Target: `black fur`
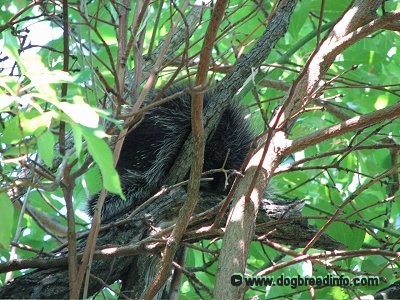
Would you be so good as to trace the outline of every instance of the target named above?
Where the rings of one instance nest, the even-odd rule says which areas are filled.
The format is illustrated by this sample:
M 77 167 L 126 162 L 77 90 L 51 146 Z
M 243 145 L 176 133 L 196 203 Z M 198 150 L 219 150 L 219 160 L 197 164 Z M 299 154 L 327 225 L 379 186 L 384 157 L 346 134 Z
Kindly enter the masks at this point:
M 120 175 L 123 190 L 127 200 L 123 201 L 114 195 L 110 195 L 104 204 L 101 220 L 106 221 L 131 210 L 142 203 L 161 188 L 169 171 L 178 155 L 183 144 L 191 132 L 191 95 L 185 92 L 177 98 L 167 102 L 147 112 L 141 123 L 126 136 L 116 168 Z M 244 119 L 243 109 L 232 102 L 224 112 L 216 129 L 206 143 L 205 147 L 203 171 L 221 168 L 239 170 L 249 149 L 253 135 L 248 123 Z M 213 181 L 201 187 L 215 193 L 224 194 L 229 190 L 232 180 L 227 181 L 225 173 L 216 173 L 212 175 Z M 89 214 L 92 215 L 98 197 L 94 197 L 89 202 Z M 205 107 L 209 101 L 213 101 L 212 92 L 207 92 L 203 98 Z M 163 97 L 167 97 L 176 93 L 180 89 L 172 88 L 163 93 Z

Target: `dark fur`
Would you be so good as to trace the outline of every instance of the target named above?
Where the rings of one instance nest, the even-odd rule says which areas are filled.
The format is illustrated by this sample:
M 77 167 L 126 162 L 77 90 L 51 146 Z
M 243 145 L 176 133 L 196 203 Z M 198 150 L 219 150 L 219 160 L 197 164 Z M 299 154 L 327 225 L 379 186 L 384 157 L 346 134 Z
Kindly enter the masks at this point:
M 123 190 L 127 200 L 123 201 L 113 194 L 107 197 L 102 213 L 103 221 L 110 220 L 123 213 L 128 212 L 142 203 L 161 188 L 171 167 L 178 155 L 183 144 L 191 132 L 191 97 L 188 92 L 147 112 L 141 123 L 126 136 L 116 168 L 120 175 Z M 218 126 L 206 143 L 205 147 L 203 171 L 221 168 L 239 170 L 249 149 L 253 136 L 248 124 L 244 119 L 243 109 L 232 103 L 223 114 Z M 212 175 L 213 181 L 201 187 L 215 193 L 224 194 L 229 190 L 232 180 L 226 181 L 225 173 L 216 173 Z M 94 197 L 89 202 L 89 214 L 92 215 L 98 197 Z M 169 97 L 180 90 L 175 88 L 167 90 L 162 97 Z M 213 100 L 211 91 L 204 95 L 204 105 Z

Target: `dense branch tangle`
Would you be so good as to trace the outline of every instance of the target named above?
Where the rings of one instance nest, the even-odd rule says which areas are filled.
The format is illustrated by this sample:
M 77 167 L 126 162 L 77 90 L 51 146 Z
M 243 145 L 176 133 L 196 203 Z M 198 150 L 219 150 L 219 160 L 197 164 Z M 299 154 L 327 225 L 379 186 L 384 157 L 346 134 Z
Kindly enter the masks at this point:
M 144 291 L 155 274 L 161 252 L 168 254 L 169 260 L 164 263 L 161 272 L 167 273 L 178 242 L 190 243 L 207 238 L 221 237 L 225 228 L 224 244 L 220 257 L 220 265 L 214 297 L 238 298 L 243 295 L 244 290 L 232 287 L 227 281 L 234 272 L 244 273 L 250 241 L 257 239 L 271 246 L 273 241 L 296 247 L 305 247 L 304 253 L 292 262 L 332 257 L 334 253 L 310 255 L 306 253 L 310 246 L 326 249 L 336 249 L 342 246 L 324 234 L 325 227 L 319 232 L 305 223 L 300 214 L 302 202 L 295 202 L 295 210 L 291 205 L 278 208 L 278 203 L 269 202 L 262 198 L 262 193 L 282 159 L 298 151 L 352 131 L 360 130 L 383 121 L 397 118 L 400 114 L 399 104 L 354 118 L 344 119 L 340 123 L 293 140 L 287 139 L 293 124 L 323 91 L 319 84 L 337 55 L 357 41 L 378 30 L 395 27 L 399 20 L 398 12 L 385 14 L 379 18 L 376 12 L 381 1 L 355 1 L 319 44 L 291 86 L 282 103 L 270 118 L 266 132 L 261 135 L 257 147 L 258 153 L 248 165 L 244 177 L 237 186 L 236 194 L 229 194 L 228 201 L 233 195 L 233 205 L 221 204 L 222 199 L 200 194 L 196 215 L 186 214 L 186 220 L 178 219 L 180 234 L 170 237 L 180 208 L 184 205 L 187 194 L 183 188 L 171 188 L 160 198 L 154 199 L 132 215 L 128 222 L 122 218 L 101 231 L 97 239 L 100 222 L 99 215 L 94 217 L 88 243 L 80 241 L 76 252 L 77 262 L 81 263 L 77 276 L 81 280 L 91 262 L 91 277 L 86 286 L 88 295 L 117 280 L 123 280 L 125 290 L 130 290 L 125 295 L 130 297 L 153 296 L 166 279 L 162 275 L 156 286 Z M 199 7 L 194 7 L 188 16 L 184 15 L 186 2 L 181 7 L 171 6 L 177 13 L 170 17 L 170 30 L 163 41 L 146 58 L 142 57 L 145 28 L 144 23 L 150 2 L 136 3 L 132 25 L 128 23 L 129 1 L 117 5 L 121 24 L 118 28 L 118 40 L 120 44 L 116 61 L 110 69 L 116 79 L 112 89 L 107 81 L 100 78 L 109 94 L 115 115 L 120 115 L 122 103 L 126 102 L 135 104 L 127 119 L 125 128 L 117 139 L 115 150 L 115 161 L 120 156 L 118 152 L 129 127 L 138 121 L 137 114 L 148 94 L 156 85 L 158 77 L 166 66 L 174 65 L 176 72 L 171 77 L 170 83 L 175 80 L 179 72 L 186 67 L 189 74 L 188 41 L 184 40 L 193 34 L 198 23 L 207 14 Z M 205 107 L 205 138 L 212 132 L 228 103 L 245 83 L 264 62 L 277 42 L 285 33 L 296 1 L 279 1 L 269 16 L 266 29 L 251 51 L 238 58 L 232 72 L 219 82 L 215 89 L 215 100 Z M 22 277 L 0 291 L 6 298 L 11 293 L 17 297 L 68 297 L 69 293 L 64 256 L 48 264 L 54 269 L 42 270 Z M 189 136 L 167 180 L 169 186 L 181 182 L 189 171 L 192 160 L 193 137 Z M 0 265 L 5 270 L 32 267 L 43 267 L 44 259 Z M 209 64 L 210 52 L 203 51 L 206 67 L 199 75 L 204 77 L 197 81 L 200 93 L 206 84 L 205 77 Z M 132 73 L 126 70 L 126 60 L 133 51 L 135 68 Z M 368 253 L 394 257 L 399 253 L 384 250 L 374 251 Z M 366 250 L 358 253 L 340 252 L 343 258 L 358 254 L 369 255 Z M 281 266 L 265 268 L 265 275 L 277 269 Z M 334 214 L 330 221 L 346 222 Z M 210 42 L 215 41 L 215 36 L 209 33 Z M 232 210 L 227 220 L 226 212 L 231 206 Z M 80 289 L 74 284 L 74 296 Z M 133 35 L 127 36 L 129 25 Z M 109 265 L 114 267 L 110 276 Z M 96 249 L 96 244 L 105 248 Z M 90 23 L 90 19 L 85 18 L 85 22 Z M 173 242 L 172 248 L 167 242 Z M 109 246 L 118 246 L 117 250 Z M 38 278 L 44 279 L 40 284 Z M 188 228 L 181 237 L 188 224 Z

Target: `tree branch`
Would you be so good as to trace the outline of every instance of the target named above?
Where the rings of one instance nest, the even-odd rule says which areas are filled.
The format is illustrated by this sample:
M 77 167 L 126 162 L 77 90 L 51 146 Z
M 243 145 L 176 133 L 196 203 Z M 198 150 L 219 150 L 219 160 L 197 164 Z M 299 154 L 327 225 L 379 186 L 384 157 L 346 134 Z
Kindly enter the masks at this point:
M 351 118 L 339 124 L 334 125 L 303 137 L 295 140 L 282 152 L 286 155 L 302 150 L 308 147 L 319 143 L 328 139 L 331 139 L 352 131 L 359 130 L 369 126 L 371 126 L 383 121 L 386 121 L 400 117 L 400 103 L 397 103 L 389 107 L 373 112 L 363 115 Z
M 251 239 L 254 233 L 254 228 L 260 202 L 266 187 L 268 178 L 272 174 L 268 173 L 279 165 L 279 158 L 270 156 L 271 160 L 266 159 L 269 144 L 265 146 L 259 153 L 251 159 L 246 169 L 245 177 L 240 180 L 236 193 L 233 198 L 233 206 L 228 218 L 226 231 L 222 246 L 218 263 L 218 268 L 214 293 L 214 298 L 219 299 L 227 298 L 230 299 L 241 299 L 245 293 L 244 284 L 240 287 L 233 287 L 230 283 L 231 275 L 235 273 L 244 273 L 247 261 L 248 251 Z M 289 19 L 294 9 L 296 1 L 280 1 L 277 8 L 273 13 L 263 37 L 257 42 L 254 48 L 250 51 L 249 55 L 238 61 L 233 71 L 217 88 L 222 89 L 227 82 L 231 82 L 230 91 L 237 91 L 243 83 L 250 75 L 253 67 L 258 67 L 267 56 L 274 45 L 286 32 L 289 23 Z M 210 116 L 208 125 L 211 126 L 218 117 Z M 267 162 L 268 169 L 261 168 L 262 164 Z M 225 99 L 220 95 L 221 98 L 215 102 Z M 226 107 L 221 103 L 221 107 Z

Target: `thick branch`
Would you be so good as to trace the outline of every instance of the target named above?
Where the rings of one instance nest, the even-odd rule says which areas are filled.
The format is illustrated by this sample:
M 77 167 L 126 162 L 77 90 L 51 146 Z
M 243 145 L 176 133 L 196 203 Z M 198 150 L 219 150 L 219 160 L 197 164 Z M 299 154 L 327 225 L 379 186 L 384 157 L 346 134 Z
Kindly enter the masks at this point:
M 221 250 L 220 256 L 218 262 L 218 268 L 214 294 L 214 298 L 219 299 L 242 299 L 245 291 L 244 286 L 238 288 L 231 285 L 230 282 L 231 275 L 235 273 L 244 273 L 247 261 L 248 250 L 254 231 L 255 222 L 258 212 L 260 201 L 267 184 L 268 178 L 272 173 L 268 173 L 279 165 L 279 156 L 269 156 L 272 160 L 266 159 L 266 155 L 270 149 L 266 146 L 252 159 L 247 167 L 245 177 L 240 180 L 237 191 L 233 198 L 233 206 L 228 218 L 226 231 Z M 231 84 L 230 88 L 236 87 L 235 93 L 245 81 L 240 79 L 247 79 L 251 71 L 251 67 L 258 67 L 268 54 L 273 46 L 286 32 L 290 18 L 297 1 L 282 1 L 272 15 L 266 31 L 261 39 L 257 43 L 248 56 L 238 62 L 232 74 L 223 82 L 216 89 L 223 89 L 225 84 L 231 80 Z M 212 116 L 209 120 L 209 125 L 219 118 Z M 268 169 L 261 167 L 264 163 L 268 164 Z

